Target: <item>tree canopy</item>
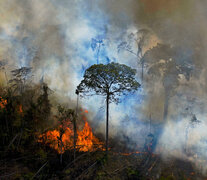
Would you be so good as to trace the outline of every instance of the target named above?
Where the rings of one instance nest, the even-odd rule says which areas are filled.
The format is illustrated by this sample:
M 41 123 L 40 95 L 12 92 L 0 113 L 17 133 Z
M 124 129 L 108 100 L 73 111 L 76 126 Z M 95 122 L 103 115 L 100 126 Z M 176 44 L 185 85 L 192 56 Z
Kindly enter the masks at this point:
M 137 90 L 140 85 L 136 80 L 135 78 L 136 70 L 131 68 L 130 67 L 123 64 L 115 63 L 114 64 L 113 62 L 105 65 L 103 64 L 99 64 L 93 65 L 86 70 L 84 75 L 84 79 L 81 82 L 77 88 L 79 92 L 84 94 L 85 95 L 101 95 L 105 96 L 108 95 L 111 102 L 118 102 L 119 100 L 119 96 L 128 92 L 133 92 Z

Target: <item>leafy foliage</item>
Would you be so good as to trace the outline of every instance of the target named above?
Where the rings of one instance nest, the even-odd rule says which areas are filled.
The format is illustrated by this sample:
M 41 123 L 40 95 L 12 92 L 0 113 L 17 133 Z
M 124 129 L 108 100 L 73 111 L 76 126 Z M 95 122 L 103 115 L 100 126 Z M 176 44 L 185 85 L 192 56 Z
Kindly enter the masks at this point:
M 85 95 L 94 95 L 94 91 L 96 95 L 102 95 L 104 96 L 109 95 L 111 103 L 112 102 L 119 102 L 119 96 L 128 92 L 133 92 L 137 90 L 140 85 L 135 79 L 136 70 L 129 67 L 123 64 L 114 63 L 110 63 L 106 65 L 103 64 L 93 65 L 85 71 L 84 78 L 81 82 L 77 88 L 79 92 L 84 94 Z

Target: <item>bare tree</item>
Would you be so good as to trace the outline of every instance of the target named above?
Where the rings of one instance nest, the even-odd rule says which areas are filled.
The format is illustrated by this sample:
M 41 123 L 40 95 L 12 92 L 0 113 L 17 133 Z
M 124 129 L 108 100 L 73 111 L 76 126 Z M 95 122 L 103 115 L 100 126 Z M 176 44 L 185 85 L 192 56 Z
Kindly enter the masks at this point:
M 143 58 L 142 60 L 143 54 L 143 49 L 146 44 L 148 41 L 150 33 L 150 31 L 146 29 L 140 29 L 139 31 L 135 33 L 131 33 L 128 37 L 127 41 L 124 41 L 119 44 L 117 48 L 118 48 L 118 52 L 121 52 L 119 51 L 124 50 L 135 56 L 137 58 L 138 64 L 141 64 L 141 79 L 143 82 L 144 74 L 144 68 L 145 62 Z M 135 47 L 134 47 L 133 43 L 134 44 L 135 42 Z
M 0 70 L 3 70 L 4 72 L 6 82 L 8 85 L 8 80 L 7 73 L 5 67 L 7 64 L 6 60 L 1 60 L 0 63 Z
M 102 45 L 103 47 L 104 45 L 103 39 L 98 38 L 96 39 L 92 38 L 91 46 L 92 50 L 96 52 L 96 56 L 97 64 L 99 64 L 99 58 L 101 49 Z
M 32 68 L 30 67 L 21 67 L 23 68 L 16 69 L 11 71 L 13 78 L 8 82 L 10 83 L 12 88 L 14 88 L 14 92 L 16 92 L 22 94 L 24 92 L 26 84 L 27 81 L 30 80 L 31 76 L 31 72 Z
M 150 76 L 151 74 L 151 79 L 153 79 L 153 77 L 160 78 L 162 82 L 164 89 L 165 95 L 164 93 L 165 99 L 164 104 L 163 119 L 166 120 L 168 115 L 168 111 L 169 101 L 172 96 L 176 93 L 176 89 L 179 85 L 179 81 L 181 73 L 189 81 L 193 68 L 188 61 L 188 59 L 184 59 L 183 57 L 177 57 L 177 48 L 171 46 L 167 44 L 156 44 L 158 45 L 152 48 L 153 49 L 148 50 L 142 58 L 148 65 L 149 63 L 149 67 L 147 71 Z

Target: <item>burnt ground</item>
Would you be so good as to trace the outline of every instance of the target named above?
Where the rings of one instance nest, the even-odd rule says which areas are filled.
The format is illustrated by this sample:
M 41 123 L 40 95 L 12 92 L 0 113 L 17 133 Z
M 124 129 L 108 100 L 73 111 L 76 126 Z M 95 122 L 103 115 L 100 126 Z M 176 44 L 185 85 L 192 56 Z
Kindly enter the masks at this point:
M 164 160 L 158 155 L 144 152 L 134 153 L 121 153 L 110 151 L 107 157 L 103 151 L 89 152 L 82 153 L 77 151 L 76 157 L 76 161 L 73 160 L 73 151 L 66 151 L 63 155 L 63 163 L 61 166 L 59 159 L 60 155 L 53 150 L 48 148 L 48 149 L 37 151 L 31 154 L 31 150 L 27 152 L 7 152 L 6 156 L 1 158 L 0 163 L 0 179 L 6 180 L 9 179 L 55 179 L 74 180 L 72 179 L 101 180 L 157 180 L 207 180 L 207 177 L 204 176 L 194 168 L 193 163 L 174 158 Z
M 65 167 L 64 172 L 63 179 L 97 179 L 102 180 L 109 179 L 120 180 L 124 179 L 150 180 L 158 179 L 163 180 L 202 180 L 207 179 L 207 177 L 205 177 L 196 170 L 191 163 L 178 159 L 173 159 L 163 160 L 159 155 L 155 155 L 144 153 L 140 153 L 138 154 L 134 153 L 127 155 L 122 153 L 118 153 L 110 152 L 107 159 L 102 152 L 97 152 L 95 153 L 89 154 L 84 157 L 80 158 L 76 163 L 76 164 L 70 167 Z

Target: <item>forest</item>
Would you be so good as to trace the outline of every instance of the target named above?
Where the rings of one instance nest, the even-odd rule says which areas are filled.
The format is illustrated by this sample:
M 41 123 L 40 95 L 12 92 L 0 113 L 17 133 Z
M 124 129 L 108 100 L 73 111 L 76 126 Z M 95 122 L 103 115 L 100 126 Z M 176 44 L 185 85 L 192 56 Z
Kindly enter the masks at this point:
M 128 0 L 101 1 L 89 0 L 64 1 L 52 0 L 15 0 L 7 2 L 0 1 L 0 174 L 0 179 L 49 179 L 124 180 L 207 180 L 207 103 L 206 94 L 207 90 L 206 49 L 207 36 L 206 9 L 207 2 L 188 0 Z
M 132 91 L 137 91 L 141 86 L 135 78 L 136 70 L 122 64 L 112 62 L 107 64 L 96 64 L 86 69 L 82 80 L 74 93 L 77 98 L 76 107 L 70 108 L 69 107 L 50 100 L 50 96 L 54 96 L 55 92 L 49 88 L 43 77 L 37 84 L 33 82 L 32 67 L 24 67 L 10 71 L 10 79 L 8 79 L 8 73 L 5 68 L 6 64 L 2 63 L 1 68 L 5 78 L 7 86 L 1 87 L 0 97 L 1 135 L 1 165 L 2 179 L 6 179 L 12 177 L 12 179 L 85 179 L 180 179 L 187 179 L 197 177 L 204 178 L 203 176 L 189 160 L 168 159 L 170 166 L 155 149 L 159 134 L 154 130 L 154 134 L 150 131 L 146 137 L 142 137 L 146 142 L 139 148 L 137 144 L 132 148 L 127 147 L 128 140 L 126 139 L 120 144 L 118 137 L 109 137 L 109 104 L 114 102 L 118 105 L 120 102 L 120 96 L 125 96 Z M 160 59 L 168 59 L 164 63 L 152 65 L 148 70 L 148 74 L 152 77 L 151 73 L 155 76 L 160 76 L 159 69 L 165 67 L 167 74 L 163 74 L 163 85 L 165 92 L 163 115 L 163 121 L 165 122 L 168 115 L 168 107 L 171 99 L 176 92 L 175 90 L 178 85 L 178 75 L 183 74 L 187 81 L 191 75 L 191 68 L 185 67 L 185 63 L 178 64 L 173 57 L 174 49 L 167 45 L 159 44 L 148 51 L 139 60 L 144 64 L 157 62 Z M 106 108 L 106 142 L 104 142 L 104 136 L 100 134 L 95 135 L 87 119 L 89 111 L 83 108 L 78 104 L 81 93 L 84 96 L 89 96 L 100 95 L 105 96 Z M 186 129 L 185 140 L 186 144 L 183 148 L 183 153 L 190 157 L 195 153 L 192 147 L 188 145 L 189 131 L 202 122 L 193 114 Z M 161 126 L 156 129 L 160 130 L 165 123 L 161 123 Z M 141 71 L 143 80 L 144 82 L 144 71 Z M 157 59 L 153 61 L 152 56 Z M 150 118 L 150 129 L 151 127 L 151 116 Z M 194 157 L 199 162 L 198 157 Z

